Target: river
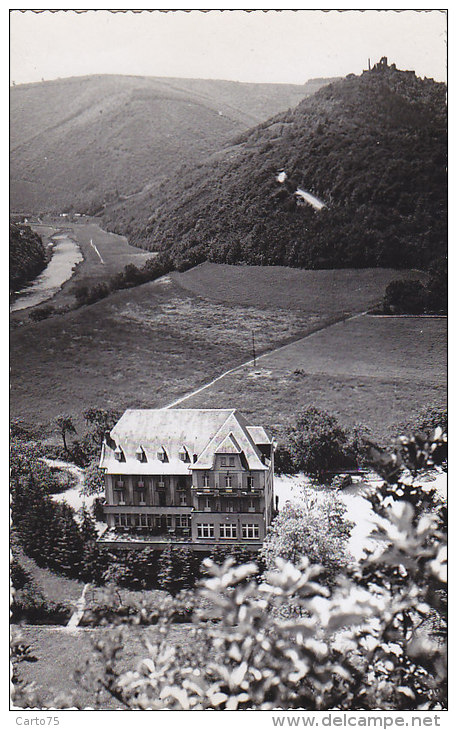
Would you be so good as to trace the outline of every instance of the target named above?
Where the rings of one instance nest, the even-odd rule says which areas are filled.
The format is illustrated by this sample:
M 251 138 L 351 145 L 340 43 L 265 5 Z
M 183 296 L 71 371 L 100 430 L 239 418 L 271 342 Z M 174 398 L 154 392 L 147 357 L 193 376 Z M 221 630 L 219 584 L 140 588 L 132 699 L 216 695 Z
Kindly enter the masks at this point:
M 52 257 L 48 264 L 39 276 L 17 293 L 17 297 L 10 307 L 11 313 L 41 304 L 51 298 L 60 290 L 62 286 L 72 275 L 74 267 L 83 260 L 83 256 L 77 243 L 66 234 L 57 234 L 52 237 L 53 247 Z

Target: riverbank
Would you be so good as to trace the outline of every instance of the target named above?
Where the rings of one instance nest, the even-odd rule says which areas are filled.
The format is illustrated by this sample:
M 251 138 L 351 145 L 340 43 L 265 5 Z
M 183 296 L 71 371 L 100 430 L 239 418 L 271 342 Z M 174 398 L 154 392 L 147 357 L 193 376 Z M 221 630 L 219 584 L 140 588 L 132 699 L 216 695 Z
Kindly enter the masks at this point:
M 104 282 L 112 275 L 122 271 L 125 266 L 130 263 L 140 267 L 146 260 L 155 255 L 130 245 L 125 237 L 104 231 L 93 219 L 82 222 L 62 221 L 50 218 L 39 223 L 30 221 L 29 225 L 44 238 L 56 240 L 63 235 L 70 239 L 80 252 L 80 259 L 75 265 L 71 275 L 62 281 L 49 297 L 24 308 L 15 307 L 11 314 L 11 322 L 14 327 L 30 322 L 29 317 L 35 307 L 46 304 L 51 304 L 58 315 L 75 307 L 74 287 L 78 285 L 90 287 L 100 282 Z
M 18 292 L 10 308 L 11 313 L 33 308 L 46 303 L 54 297 L 68 280 L 72 278 L 76 266 L 83 261 L 83 256 L 78 245 L 69 233 L 65 233 L 51 228 L 52 234 L 48 235 L 34 227 L 35 231 L 40 233 L 47 250 L 51 252 L 49 260 L 43 271 L 31 282 Z

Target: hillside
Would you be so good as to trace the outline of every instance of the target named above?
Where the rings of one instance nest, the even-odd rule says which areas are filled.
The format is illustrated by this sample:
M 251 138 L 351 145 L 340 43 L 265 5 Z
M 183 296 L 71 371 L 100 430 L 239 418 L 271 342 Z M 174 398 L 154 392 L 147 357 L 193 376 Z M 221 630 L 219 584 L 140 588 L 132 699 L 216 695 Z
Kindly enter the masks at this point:
M 231 137 L 296 104 L 329 80 L 312 80 L 304 85 L 269 84 L 246 84 L 226 81 L 156 78 L 108 75 L 71 78 L 17 86 L 11 89 L 11 204 L 13 210 L 26 212 L 59 211 L 70 207 L 95 211 L 105 202 L 114 201 L 155 185 L 173 176 L 182 164 L 193 168 L 226 143 Z
M 42 240 L 38 234 L 32 231 L 31 227 L 24 225 L 20 225 L 10 222 L 9 239 L 9 280 L 10 294 L 13 293 L 27 282 L 39 274 L 44 268 L 46 264 L 46 255 Z
M 147 224 L 132 231 L 130 241 L 151 249 L 170 248 L 178 265 L 205 260 L 230 263 L 273 264 L 319 268 L 379 266 L 423 268 L 446 251 L 447 181 L 446 86 L 429 79 L 420 80 L 412 71 L 401 71 L 380 61 L 371 71 L 349 76 L 324 87 L 290 111 L 278 115 L 238 137 L 237 142 L 216 157 L 181 173 L 141 201 L 149 216 Z M 104 223 L 111 223 L 109 213 Z

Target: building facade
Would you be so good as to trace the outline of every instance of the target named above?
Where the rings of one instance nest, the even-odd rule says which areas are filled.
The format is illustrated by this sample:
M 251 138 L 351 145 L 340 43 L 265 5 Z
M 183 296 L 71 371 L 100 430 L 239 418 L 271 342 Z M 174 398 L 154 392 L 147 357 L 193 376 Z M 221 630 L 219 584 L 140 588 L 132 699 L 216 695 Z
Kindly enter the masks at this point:
M 245 418 L 234 409 L 148 409 L 144 410 L 127 410 L 110 433 L 106 433 L 99 464 L 105 475 L 105 501 L 104 510 L 107 528 L 99 540 L 101 545 L 116 547 L 147 546 L 161 548 L 171 542 L 191 546 L 196 550 L 211 550 L 218 545 L 239 544 L 255 550 L 260 547 L 273 516 L 274 496 L 274 443 L 263 427 L 249 425 Z

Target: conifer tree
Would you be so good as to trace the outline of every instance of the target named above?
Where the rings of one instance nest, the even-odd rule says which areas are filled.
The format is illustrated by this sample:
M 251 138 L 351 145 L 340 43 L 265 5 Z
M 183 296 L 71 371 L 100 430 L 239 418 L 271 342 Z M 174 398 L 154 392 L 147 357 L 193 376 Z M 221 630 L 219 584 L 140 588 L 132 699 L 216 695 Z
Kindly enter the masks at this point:
M 175 556 L 175 551 L 172 544 L 170 542 L 163 550 L 159 558 L 158 565 L 158 584 L 161 589 L 166 590 L 173 594 L 174 593 L 175 571 L 175 564 L 174 560 Z

